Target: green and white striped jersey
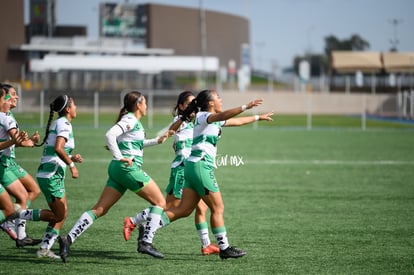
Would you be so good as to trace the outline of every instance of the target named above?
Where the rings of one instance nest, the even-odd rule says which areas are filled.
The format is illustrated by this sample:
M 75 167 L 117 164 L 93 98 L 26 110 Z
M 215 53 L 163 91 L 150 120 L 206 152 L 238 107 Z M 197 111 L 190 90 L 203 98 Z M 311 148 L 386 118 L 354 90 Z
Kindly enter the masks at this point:
M 0 142 L 2 142 L 10 140 L 11 138 L 8 132 L 10 130 L 14 128 L 18 130 L 19 130 L 17 122 L 14 117 L 13 113 L 11 112 L 6 113 L 2 112 L 0 112 Z M 0 151 L 2 156 L 3 155 L 10 157 L 15 158 L 15 145 L 6 148 Z
M 71 123 L 67 119 L 64 115 L 55 120 L 51 125 L 49 129 L 49 134 L 44 147 L 43 153 L 41 159 L 41 164 L 47 163 L 52 165 L 40 165 L 37 173 L 37 177 L 42 178 L 49 178 L 54 175 L 58 167 L 59 166 L 65 169 L 67 165 L 64 161 L 60 159 L 55 150 L 55 146 L 57 137 L 62 137 L 66 139 L 64 147 L 65 152 L 70 155 L 75 146 L 74 136 Z
M 221 129 L 225 122 L 226 121 L 220 121 L 211 123 L 207 123 L 207 119 L 211 113 L 207 112 L 198 112 L 196 116 L 194 128 L 193 139 L 191 154 L 188 160 L 192 162 L 196 162 L 204 158 L 210 165 L 216 167 L 215 160 L 217 152 L 217 143 L 221 135 Z
M 175 168 L 179 166 L 184 160 L 184 159 L 188 158 L 191 152 L 191 149 L 193 137 L 193 132 L 194 126 L 193 122 L 187 122 L 183 121 L 180 126 L 180 127 L 176 132 L 174 136 L 174 142 L 173 146 L 175 153 L 175 157 L 172 163 L 171 168 Z M 173 120 L 173 125 L 179 118 L 177 115 Z
M 123 157 L 127 158 L 132 159 L 141 167 L 143 163 L 143 151 L 145 136 L 145 132 L 141 122 L 137 119 L 133 113 L 126 113 L 121 119 L 121 120 L 115 124 L 121 128 L 123 133 L 117 137 L 117 141 L 118 147 Z

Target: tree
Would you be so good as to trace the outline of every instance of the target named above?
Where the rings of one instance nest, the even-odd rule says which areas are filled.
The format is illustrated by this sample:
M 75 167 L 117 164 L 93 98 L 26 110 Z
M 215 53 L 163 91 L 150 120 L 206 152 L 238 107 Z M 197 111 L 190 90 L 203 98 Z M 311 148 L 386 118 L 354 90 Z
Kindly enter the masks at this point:
M 353 34 L 349 39 L 340 40 L 336 37 L 332 35 L 325 37 L 325 54 L 329 57 L 332 51 L 338 50 L 347 51 L 363 51 L 370 48 L 370 44 L 364 39 L 357 34 Z

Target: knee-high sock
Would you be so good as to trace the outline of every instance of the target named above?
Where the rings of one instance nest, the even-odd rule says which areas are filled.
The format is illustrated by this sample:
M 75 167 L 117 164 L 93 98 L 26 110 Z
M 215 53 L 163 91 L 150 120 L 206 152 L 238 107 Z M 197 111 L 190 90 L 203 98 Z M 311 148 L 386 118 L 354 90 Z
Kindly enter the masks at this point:
M 76 239 L 93 224 L 97 217 L 92 211 L 93 210 L 90 210 L 83 213 L 68 234 L 70 238 L 71 243 L 75 242 Z
M 17 238 L 17 239 L 21 240 L 25 238 L 27 236 L 26 233 L 26 220 L 24 219 L 15 219 L 16 232 Z
M 223 227 L 212 228 L 212 231 L 214 235 L 221 250 L 225 250 L 229 245 L 225 226 L 221 226 Z
M 40 221 L 40 219 L 41 209 L 25 209 L 20 212 L 18 218 L 26 220 L 36 221 Z
M 47 226 L 46 231 L 42 239 L 42 241 L 40 247 L 41 248 L 50 250 L 55 242 L 57 238 L 59 235 L 59 230 L 51 227 L 49 226 Z
M 150 207 L 149 207 L 144 210 L 138 213 L 137 214 L 135 217 L 131 218 L 131 220 L 135 225 L 139 225 L 144 223 L 145 222 L 146 222 L 148 216 L 150 211 Z
M 201 222 L 203 223 L 195 224 L 201 243 L 203 248 L 204 248 L 210 245 L 211 243 L 209 236 L 208 226 L 207 222 Z
M 152 243 L 154 235 L 159 228 L 166 226 L 170 223 L 168 216 L 167 216 L 162 208 L 157 206 L 151 206 L 145 226 L 143 241 L 150 243 Z

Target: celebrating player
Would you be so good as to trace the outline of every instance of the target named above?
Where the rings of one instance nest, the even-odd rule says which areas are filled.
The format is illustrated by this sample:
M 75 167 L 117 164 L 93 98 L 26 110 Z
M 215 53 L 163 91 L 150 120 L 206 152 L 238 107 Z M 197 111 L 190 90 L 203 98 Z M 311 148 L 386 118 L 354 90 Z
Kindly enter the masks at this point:
M 169 183 L 166 189 L 166 208 L 177 207 L 181 201 L 184 183 L 184 160 L 190 155 L 193 136 L 194 123 L 191 121 L 187 122 L 180 119 L 188 105 L 195 97 L 191 91 L 183 91 L 178 97 L 176 106 L 174 108 L 174 114 L 175 116 L 169 129 L 175 131 L 173 148 L 175 152 L 175 157 L 171 165 L 171 169 Z M 217 245 L 211 243 L 209 236 L 208 225 L 206 221 L 206 213 L 208 209 L 207 205 L 202 200 L 196 205 L 195 220 L 195 225 L 201 241 L 201 254 L 206 255 L 215 254 L 219 253 L 219 249 Z M 143 228 L 142 222 L 144 224 L 149 211 L 149 207 L 143 211 L 138 213 L 135 217 L 126 217 L 124 220 L 124 236 L 125 240 L 128 240 L 132 231 L 138 226 L 142 236 Z
M 215 90 L 204 90 L 198 94 L 183 113 L 182 119 L 188 121 L 194 112 L 196 113 L 192 147 L 190 155 L 185 163 L 184 173 L 185 181 L 181 202 L 178 207 L 174 207 L 165 211 L 167 218 L 160 224 L 159 220 L 147 219 L 142 239 L 138 244 L 138 250 L 155 257 L 160 257 L 161 252 L 154 253 L 150 250 L 146 250 L 145 247 L 152 247 L 152 241 L 155 233 L 161 226 L 167 226 L 170 222 L 186 216 L 190 215 L 201 199 L 206 203 L 211 211 L 210 223 L 220 249 L 219 255 L 222 259 L 231 258 L 236 258 L 244 256 L 246 252 L 237 248 L 230 246 L 227 237 L 227 231 L 224 222 L 224 206 L 218 184 L 214 174 L 217 145 L 219 139 L 221 135 L 221 128 L 224 126 L 240 126 L 260 120 L 272 121 L 273 111 L 260 115 L 240 117 L 234 117 L 247 109 L 258 106 L 263 103 L 261 99 L 254 100 L 245 105 L 224 111 L 222 109 L 222 100 Z M 161 212 L 160 216 L 165 213 Z

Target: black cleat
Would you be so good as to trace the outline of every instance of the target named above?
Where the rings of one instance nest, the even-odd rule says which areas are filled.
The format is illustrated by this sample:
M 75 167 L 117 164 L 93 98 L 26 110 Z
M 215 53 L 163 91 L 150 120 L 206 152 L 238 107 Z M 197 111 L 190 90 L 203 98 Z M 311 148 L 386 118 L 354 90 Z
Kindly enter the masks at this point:
M 41 243 L 42 240 L 40 239 L 33 239 L 27 236 L 22 240 L 16 239 L 16 246 L 17 248 L 21 248 L 25 246 L 33 246 L 38 244 Z
M 66 263 L 66 260 L 69 254 L 69 251 L 71 243 L 69 238 L 66 234 L 66 236 L 59 236 L 59 252 L 61 260 L 65 263 Z
M 156 248 L 150 243 L 148 243 L 144 241 L 140 241 L 139 243 L 138 241 L 138 246 L 137 251 L 140 253 L 147 254 L 152 256 L 156 258 L 164 258 L 164 255 L 156 250 Z
M 138 230 L 138 235 L 137 239 L 138 243 L 142 241 L 144 234 L 144 229 L 145 231 L 144 226 L 145 225 L 139 225 Z
M 219 255 L 221 259 L 234 258 L 238 258 L 243 256 L 247 254 L 246 252 L 240 249 L 238 249 L 234 247 L 229 246 L 229 247 L 224 250 L 220 250 L 220 251 Z

